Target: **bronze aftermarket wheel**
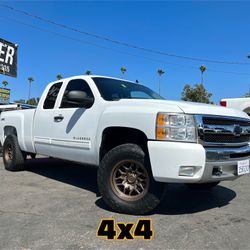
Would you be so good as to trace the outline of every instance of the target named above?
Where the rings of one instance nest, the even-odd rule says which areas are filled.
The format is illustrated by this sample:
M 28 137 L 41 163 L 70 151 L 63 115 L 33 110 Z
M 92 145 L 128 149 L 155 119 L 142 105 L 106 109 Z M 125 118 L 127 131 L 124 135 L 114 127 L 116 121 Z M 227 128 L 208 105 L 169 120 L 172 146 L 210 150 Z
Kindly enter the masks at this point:
M 10 163 L 13 159 L 13 153 L 14 155 L 13 150 L 13 145 L 9 142 L 7 143 L 6 144 L 4 152 L 4 156 L 6 163 Z
M 147 154 L 143 151 L 141 147 L 135 144 L 124 144 L 114 148 L 107 153 L 102 160 L 98 170 L 98 184 L 99 190 L 106 204 L 114 210 L 121 213 L 134 214 L 145 214 L 150 212 L 155 208 L 156 208 L 164 194 L 164 184 L 154 181 L 151 171 L 150 164 Z
M 135 201 L 140 199 L 145 196 L 148 190 L 149 184 L 149 177 L 147 172 L 145 168 L 139 161 L 129 160 L 126 160 L 119 162 L 115 165 L 113 169 L 110 177 L 111 187 L 118 197 L 127 201 Z

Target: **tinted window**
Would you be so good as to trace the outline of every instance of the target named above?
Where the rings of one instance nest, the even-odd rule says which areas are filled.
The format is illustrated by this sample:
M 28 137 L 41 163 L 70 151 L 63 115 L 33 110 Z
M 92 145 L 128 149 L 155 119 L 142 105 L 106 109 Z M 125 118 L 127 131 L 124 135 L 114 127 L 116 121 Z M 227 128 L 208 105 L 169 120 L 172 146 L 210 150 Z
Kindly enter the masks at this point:
M 130 92 L 131 98 L 142 99 L 152 99 L 151 96 L 150 96 L 146 93 L 142 91 L 132 91 Z
M 87 97 L 92 97 L 93 99 L 93 95 L 89 86 L 86 81 L 85 81 L 82 79 L 74 79 L 69 82 L 64 93 L 62 101 L 60 108 L 66 108 L 79 107 L 79 105 L 71 103 L 70 104 L 67 100 L 67 95 L 69 91 L 75 90 L 84 91 L 87 95 Z
M 114 79 L 97 77 L 93 77 L 93 79 L 101 95 L 104 99 L 108 101 L 112 101 L 122 99 L 164 99 L 156 93 L 150 89 L 142 85 L 130 82 L 119 80 Z
M 59 92 L 62 85 L 62 82 L 58 82 L 60 83 L 57 83 L 51 86 L 51 87 L 48 92 L 47 96 L 44 102 L 43 108 L 46 109 L 53 109 Z

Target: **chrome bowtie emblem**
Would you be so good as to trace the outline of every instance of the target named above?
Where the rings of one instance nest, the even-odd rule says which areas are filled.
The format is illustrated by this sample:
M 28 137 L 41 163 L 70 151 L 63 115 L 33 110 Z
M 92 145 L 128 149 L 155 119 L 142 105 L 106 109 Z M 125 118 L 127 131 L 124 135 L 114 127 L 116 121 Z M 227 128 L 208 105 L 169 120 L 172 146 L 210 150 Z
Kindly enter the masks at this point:
M 240 125 L 236 124 L 234 126 L 233 134 L 236 136 L 240 136 L 242 132 L 242 127 L 241 129 Z

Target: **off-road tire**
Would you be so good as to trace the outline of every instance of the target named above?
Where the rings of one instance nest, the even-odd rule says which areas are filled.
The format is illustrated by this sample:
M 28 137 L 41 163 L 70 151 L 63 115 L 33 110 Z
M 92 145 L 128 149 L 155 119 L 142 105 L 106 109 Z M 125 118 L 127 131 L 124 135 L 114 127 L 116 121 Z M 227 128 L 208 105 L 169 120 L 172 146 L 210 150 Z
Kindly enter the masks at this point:
M 147 153 L 144 152 L 141 147 L 135 144 L 123 144 L 114 148 L 107 153 L 102 160 L 99 167 L 97 180 L 100 193 L 102 196 L 104 201 L 109 207 L 115 211 L 120 213 L 141 215 L 150 213 L 158 206 L 165 193 L 165 185 L 162 183 L 156 182 L 153 178 L 151 170 L 150 163 Z M 122 197 L 114 191 L 114 185 L 112 181 L 112 177 L 117 165 L 130 161 L 136 166 L 137 163 L 141 170 L 147 177 L 148 182 L 147 189 L 144 189 L 143 195 L 135 200 L 127 200 L 127 198 Z
M 23 152 L 21 150 L 18 143 L 17 137 L 14 135 L 8 135 L 5 140 L 3 146 L 3 159 L 4 165 L 6 170 L 13 171 L 19 171 L 24 169 L 24 165 L 26 157 L 26 154 Z
M 192 183 L 186 184 L 189 188 L 199 190 L 206 190 L 211 189 L 217 186 L 220 182 L 209 182 L 211 183 L 206 183 L 196 184 Z

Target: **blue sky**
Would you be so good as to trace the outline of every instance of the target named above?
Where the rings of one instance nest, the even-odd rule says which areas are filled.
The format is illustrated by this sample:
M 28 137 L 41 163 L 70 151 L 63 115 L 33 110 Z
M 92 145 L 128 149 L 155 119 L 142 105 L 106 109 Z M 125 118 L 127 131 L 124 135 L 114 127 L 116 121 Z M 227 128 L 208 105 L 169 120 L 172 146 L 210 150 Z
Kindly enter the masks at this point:
M 106 75 L 121 77 L 120 68 L 124 65 L 127 69 L 125 77 L 130 80 L 138 80 L 152 89 L 157 90 L 158 78 L 157 69 L 162 68 L 167 72 L 162 78 L 162 94 L 165 98 L 179 100 L 183 87 L 186 83 L 191 84 L 199 83 L 201 79 L 199 68 L 200 64 L 205 64 L 208 69 L 205 73 L 204 82 L 206 88 L 213 93 L 212 99 L 216 102 L 225 97 L 241 97 L 248 91 L 250 83 L 250 65 L 231 65 L 189 61 L 140 51 L 120 46 L 57 27 L 7 9 L 0 7 L 0 16 L 1 28 L 0 37 L 19 44 L 18 61 L 18 78 L 13 78 L 0 75 L 0 82 L 5 79 L 9 81 L 9 86 L 12 90 L 11 99 L 28 99 L 28 84 L 27 77 L 31 75 L 35 80 L 32 86 L 32 96 L 39 97 L 47 83 L 56 79 L 56 75 L 60 73 L 65 77 L 82 74 L 89 68 L 94 74 Z M 132 44 L 147 48 L 185 56 L 225 61 L 231 61 L 250 62 L 246 57 L 250 52 L 250 17 L 249 13 L 250 2 L 163 2 L 149 1 L 145 2 L 119 1 L 106 2 L 102 1 L 74 2 L 44 2 L 15 2 L 9 1 L 3 3 L 81 30 L 105 36 Z M 20 22 L 61 34 L 60 36 L 21 24 Z M 224 73 L 215 71 L 246 73 L 245 75 Z M 88 43 L 93 43 L 106 49 L 95 46 Z M 66 36 L 77 40 L 70 39 L 62 36 Z

